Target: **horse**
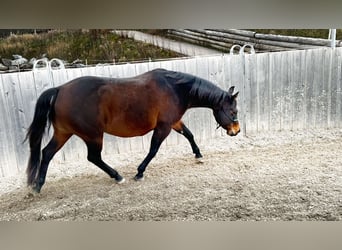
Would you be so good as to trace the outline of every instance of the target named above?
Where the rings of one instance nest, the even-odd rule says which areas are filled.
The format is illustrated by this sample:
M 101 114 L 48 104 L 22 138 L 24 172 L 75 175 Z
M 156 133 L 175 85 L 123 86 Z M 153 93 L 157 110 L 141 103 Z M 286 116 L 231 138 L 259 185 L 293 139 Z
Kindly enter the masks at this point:
M 134 178 L 136 181 L 143 180 L 146 167 L 157 153 L 162 143 L 172 129 L 181 134 L 188 140 L 196 158 L 202 158 L 201 153 L 190 130 L 186 127 L 181 119 L 188 108 L 203 107 L 212 109 L 214 117 L 220 127 L 226 130 L 228 136 L 235 136 L 241 131 L 237 117 L 237 97 L 239 92 L 234 94 L 234 86 L 225 91 L 209 81 L 190 74 L 162 69 L 156 69 L 134 77 L 126 78 L 114 78 L 90 76 L 85 76 L 74 79 L 62 85 L 44 91 L 39 97 L 36 103 L 33 120 L 27 131 L 25 140 L 29 139 L 30 154 L 26 171 L 27 175 L 27 185 L 39 194 L 44 184 L 49 164 L 53 157 L 73 135 L 80 137 L 85 143 L 87 147 L 87 160 L 94 164 L 106 173 L 118 183 L 122 183 L 126 180 L 117 171 L 103 161 L 101 155 L 104 133 L 122 137 L 142 136 L 153 130 L 149 152 L 138 167 Z M 41 151 L 41 142 L 47 126 L 49 129 L 52 123 L 53 129 L 53 136 L 46 146 Z

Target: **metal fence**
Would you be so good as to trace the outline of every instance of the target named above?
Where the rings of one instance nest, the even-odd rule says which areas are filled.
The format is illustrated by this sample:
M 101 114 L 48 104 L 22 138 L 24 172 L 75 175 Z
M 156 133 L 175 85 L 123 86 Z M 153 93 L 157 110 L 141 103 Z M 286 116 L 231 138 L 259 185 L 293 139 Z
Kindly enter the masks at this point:
M 238 103 L 240 120 L 244 135 L 256 131 L 290 130 L 316 128 L 341 127 L 342 123 L 342 48 L 324 48 L 320 49 L 258 54 L 220 55 L 195 57 L 187 59 L 119 65 L 91 67 L 75 69 L 37 70 L 30 72 L 4 74 L 0 75 L 0 148 L 0 176 L 9 176 L 25 170 L 29 151 L 28 143 L 22 144 L 27 129 L 32 119 L 37 98 L 45 89 L 62 84 L 74 78 L 84 75 L 91 75 L 115 77 L 130 77 L 160 67 L 168 69 L 190 73 L 209 80 L 225 89 L 234 84 L 240 92 Z M 183 119 L 192 132 L 199 143 L 207 139 L 217 137 L 225 132 L 216 129 L 216 123 L 210 110 L 202 108 L 188 110 Z M 108 154 L 114 152 L 148 150 L 151 133 L 143 137 L 121 138 L 105 135 L 104 153 Z M 86 157 L 86 147 L 81 140 L 74 136 L 53 159 L 59 161 L 75 160 Z M 186 141 L 182 137 L 173 131 L 163 145 L 173 145 Z

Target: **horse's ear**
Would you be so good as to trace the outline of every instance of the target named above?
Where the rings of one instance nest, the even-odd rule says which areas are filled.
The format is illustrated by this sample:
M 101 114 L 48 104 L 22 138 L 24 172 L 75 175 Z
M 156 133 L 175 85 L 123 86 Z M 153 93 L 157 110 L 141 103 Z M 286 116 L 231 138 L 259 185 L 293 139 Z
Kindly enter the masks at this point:
M 232 96 L 234 100 L 235 99 L 236 99 L 239 93 L 238 91 L 237 93 L 236 93 Z
M 233 86 L 229 88 L 228 92 L 229 96 L 232 96 L 234 91 L 235 86 Z

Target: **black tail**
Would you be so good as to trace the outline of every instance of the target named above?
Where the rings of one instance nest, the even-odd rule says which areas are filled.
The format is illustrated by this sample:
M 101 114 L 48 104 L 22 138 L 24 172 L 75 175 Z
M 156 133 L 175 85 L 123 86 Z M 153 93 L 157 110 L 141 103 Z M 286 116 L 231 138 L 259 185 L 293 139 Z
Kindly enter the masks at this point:
M 38 99 L 36 105 L 33 120 L 28 130 L 25 140 L 29 139 L 30 149 L 30 156 L 26 172 L 27 174 L 27 184 L 32 186 L 35 182 L 40 165 L 41 161 L 41 143 L 48 121 L 50 126 L 52 120 L 54 115 L 54 109 L 53 109 L 58 92 L 58 88 L 51 88 L 42 93 Z

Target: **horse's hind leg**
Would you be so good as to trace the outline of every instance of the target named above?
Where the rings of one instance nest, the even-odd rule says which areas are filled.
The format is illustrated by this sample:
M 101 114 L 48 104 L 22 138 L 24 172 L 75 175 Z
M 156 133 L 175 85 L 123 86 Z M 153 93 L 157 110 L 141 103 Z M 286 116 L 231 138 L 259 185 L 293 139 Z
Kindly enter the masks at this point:
M 109 166 L 103 161 L 101 156 L 102 146 L 102 136 L 101 139 L 94 141 L 85 141 L 87 146 L 88 152 L 88 154 L 87 159 L 108 174 L 110 177 L 115 179 L 117 183 L 123 183 L 125 180 L 118 172 Z
M 59 131 L 55 131 L 53 136 L 49 143 L 47 145 L 42 151 L 42 157 L 41 166 L 40 166 L 35 185 L 33 188 L 38 194 L 45 182 L 47 172 L 49 163 L 53 157 L 65 143 L 71 136 L 71 134 L 62 134 L 57 132 Z
M 187 138 L 190 143 L 192 150 L 195 155 L 195 158 L 202 158 L 202 156 L 198 147 L 194 139 L 194 137 L 190 130 L 186 127 L 182 121 L 180 121 L 175 124 L 174 124 L 172 128 L 176 131 L 181 134 L 186 138 Z

